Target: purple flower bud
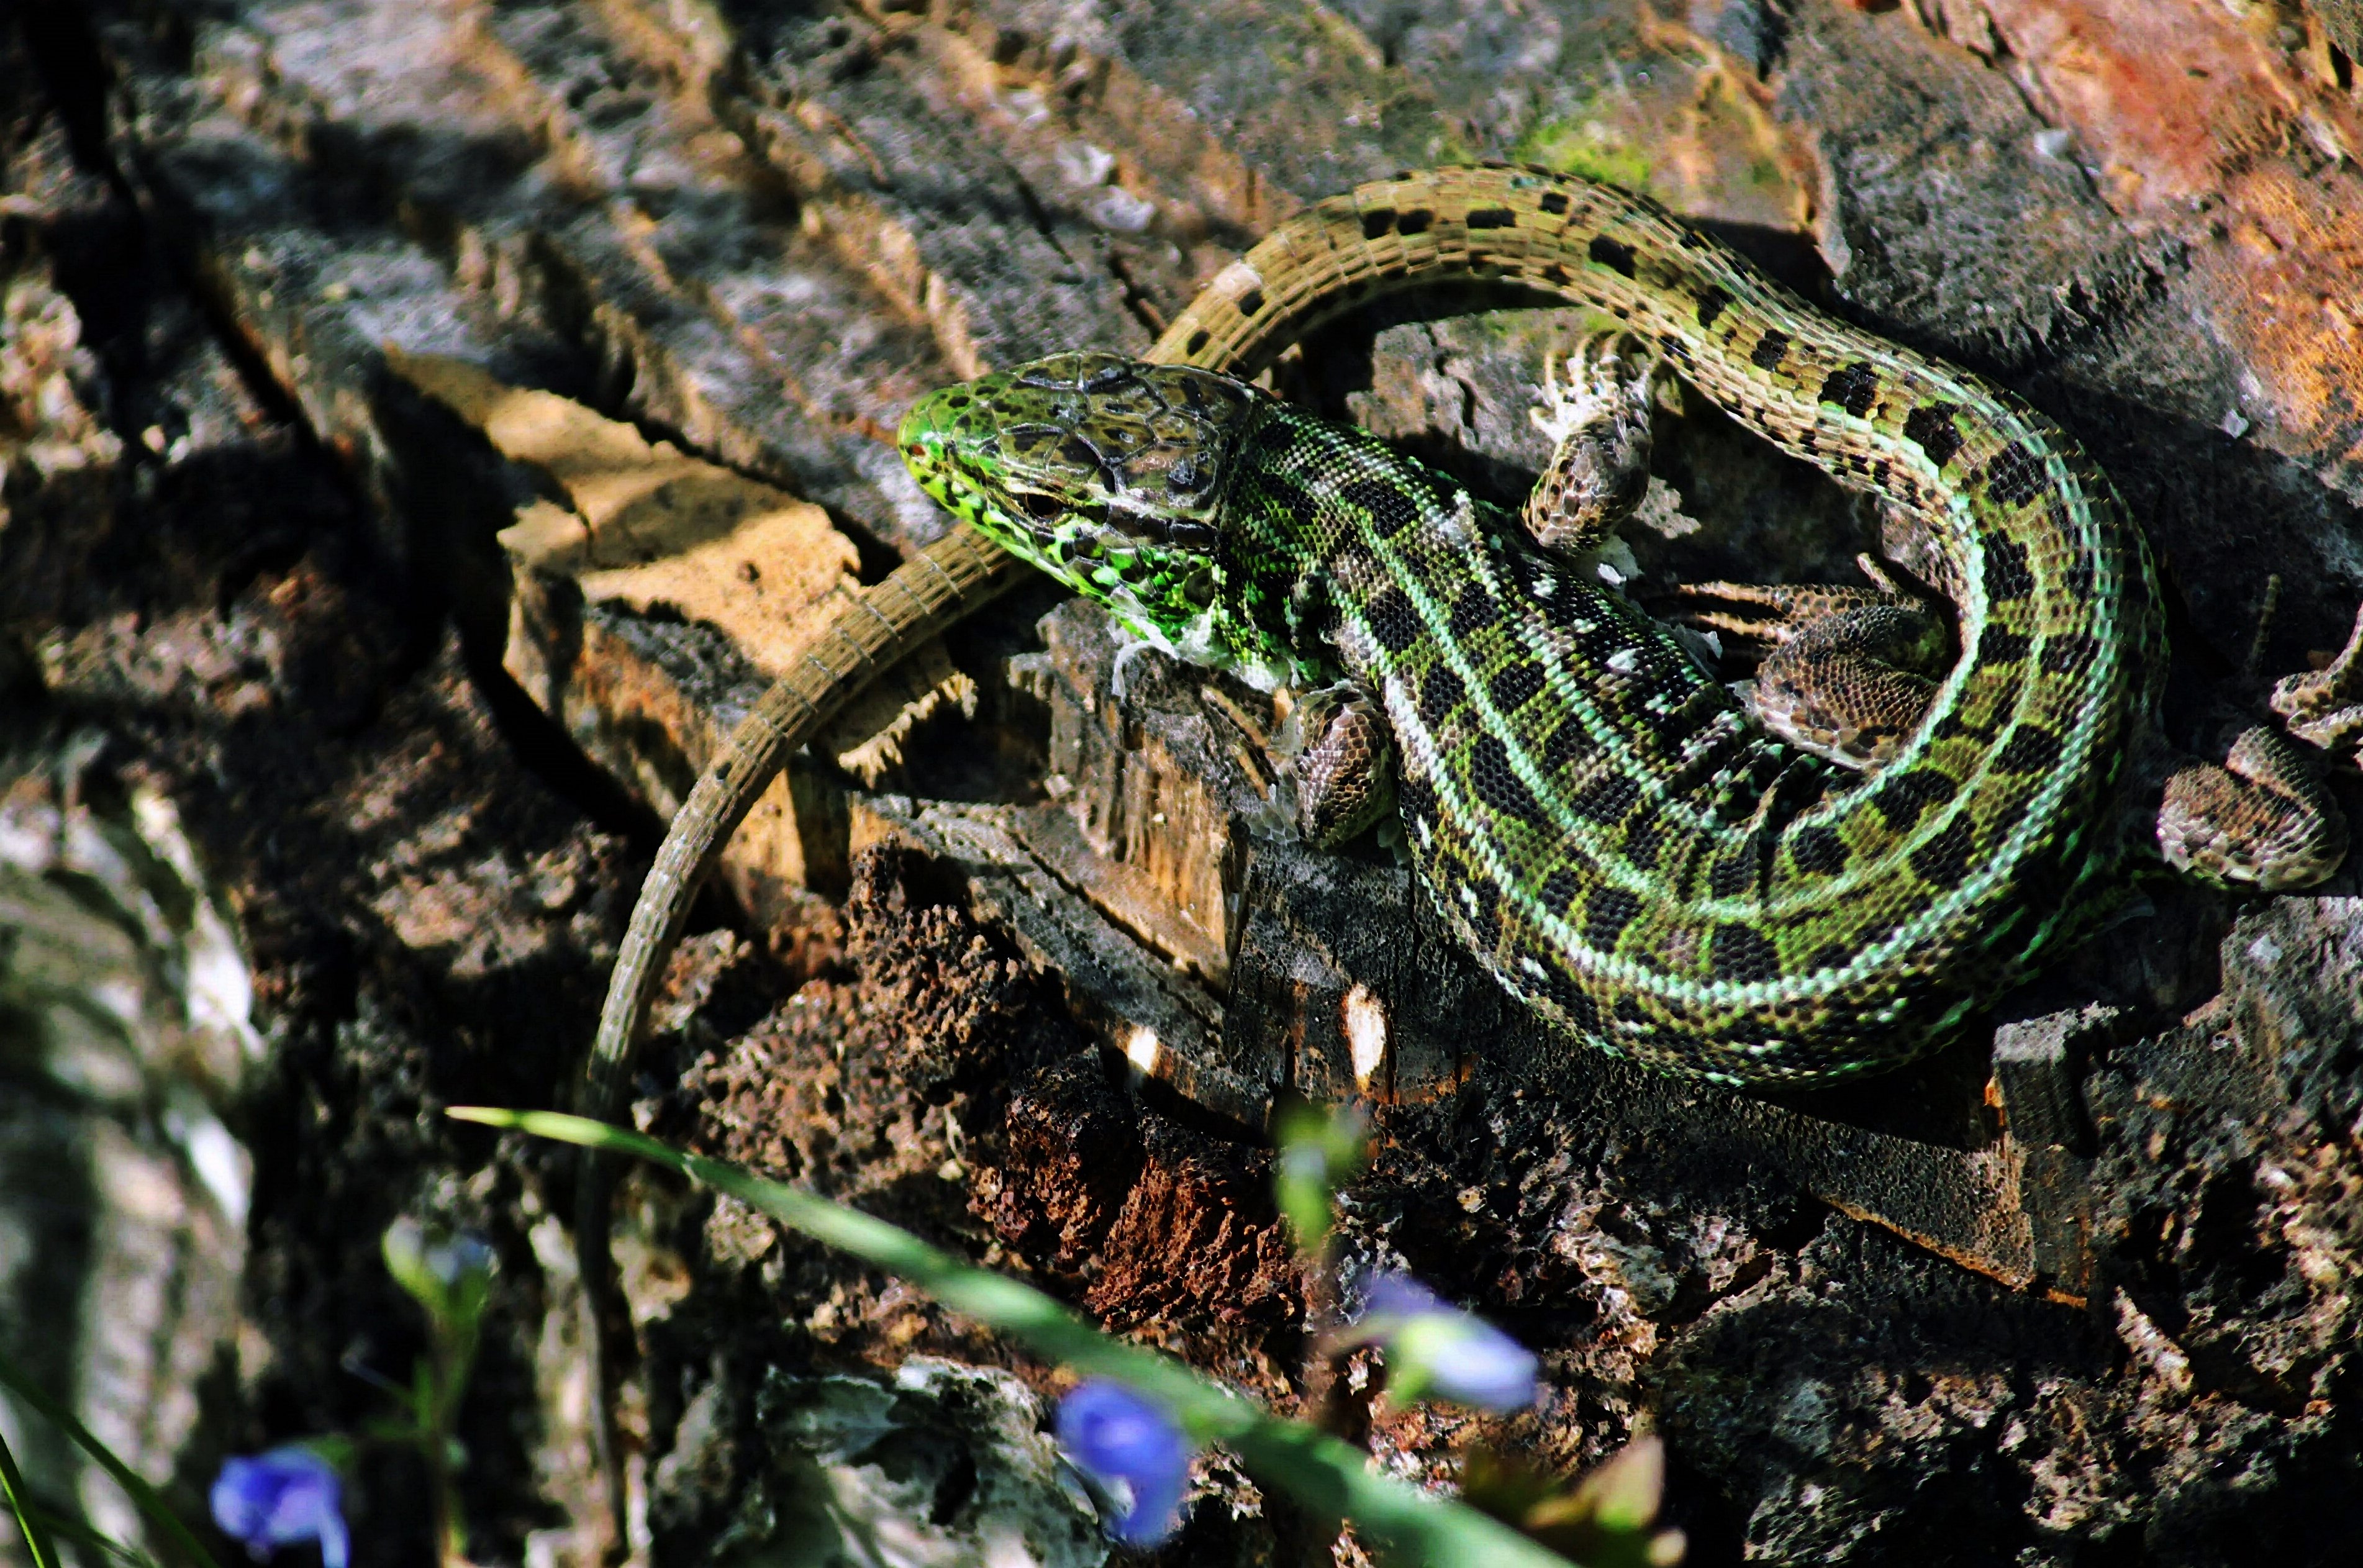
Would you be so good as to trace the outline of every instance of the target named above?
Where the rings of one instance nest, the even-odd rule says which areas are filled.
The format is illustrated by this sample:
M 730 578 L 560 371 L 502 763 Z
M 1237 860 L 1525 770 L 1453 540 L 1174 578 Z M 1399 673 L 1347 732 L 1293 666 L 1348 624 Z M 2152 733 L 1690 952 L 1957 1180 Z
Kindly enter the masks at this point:
M 316 1540 L 320 1548 L 323 1568 L 347 1568 L 349 1538 L 340 1509 L 341 1483 L 336 1470 L 316 1454 L 301 1446 L 284 1446 L 250 1458 L 227 1460 L 210 1492 L 210 1506 L 216 1522 L 224 1533 L 244 1544 L 258 1562 L 280 1546 Z
M 1356 1326 L 1357 1338 L 1379 1343 L 1388 1352 L 1390 1396 L 1409 1400 L 1431 1394 L 1472 1407 L 1503 1413 L 1530 1406 L 1536 1398 L 1538 1367 L 1537 1356 L 1495 1327 L 1444 1303 L 1424 1285 L 1405 1274 L 1381 1274 L 1371 1286 L 1369 1307 Z
M 1181 1428 L 1162 1407 L 1119 1384 L 1093 1380 L 1080 1385 L 1061 1400 L 1057 1422 L 1059 1441 L 1076 1463 L 1112 1492 L 1122 1483 L 1126 1510 L 1109 1526 L 1111 1534 L 1127 1545 L 1148 1546 L 1162 1540 L 1176 1529 L 1178 1509 L 1189 1474 L 1192 1448 Z

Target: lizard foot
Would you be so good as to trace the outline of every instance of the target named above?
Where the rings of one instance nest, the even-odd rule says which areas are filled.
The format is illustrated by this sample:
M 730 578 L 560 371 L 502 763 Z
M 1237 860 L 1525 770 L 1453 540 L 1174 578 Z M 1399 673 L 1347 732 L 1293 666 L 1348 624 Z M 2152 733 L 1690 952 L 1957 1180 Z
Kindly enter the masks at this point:
M 1758 723 L 1795 747 L 1852 769 L 1875 769 L 1893 758 L 1918 727 L 1950 658 L 1945 620 L 1925 601 L 1904 590 L 1868 555 L 1857 562 L 1875 587 L 1703 583 L 1681 586 L 1654 606 L 1673 621 L 1767 650 L 1752 684 L 1740 688 L 1740 696 Z
M 1525 528 L 1538 546 L 1569 557 L 1597 550 L 1636 510 L 1647 493 L 1651 439 L 1651 415 L 1657 361 L 1641 359 L 1635 339 L 1624 333 L 1607 333 L 1590 339 L 1566 358 L 1567 383 L 1562 386 L 1547 354 L 1541 400 L 1528 417 L 1554 444 L 1552 458 L 1527 497 L 1524 512 Z
M 2363 738 L 2363 609 L 2358 609 L 2356 624 L 2346 647 L 2330 664 L 2321 671 L 2284 677 L 2276 684 L 2269 699 L 2272 709 L 2285 719 L 2291 733 L 2333 754 L 2350 752 Z
M 1393 803 L 1396 765 L 1392 734 L 1381 704 L 1361 685 L 1347 682 L 1302 693 L 1275 742 L 1274 751 L 1287 764 L 1294 796 L 1294 825 L 1303 840 L 1326 849 L 1346 843 L 1377 821 Z
M 2157 826 L 2158 848 L 2169 864 L 2215 884 L 2250 884 L 2269 891 L 2307 886 L 2329 875 L 2344 859 L 2349 838 L 2345 817 L 2327 792 L 2319 757 L 2275 729 L 2258 726 L 2241 732 L 2222 766 L 2191 760 L 2175 768 L 2167 778 Z M 2275 684 L 2269 701 L 2291 736 L 2324 752 L 2352 760 L 2363 734 L 2363 610 L 2343 651 L 2323 670 L 2284 677 Z
M 2328 794 L 2316 761 L 2278 730 L 2260 726 L 2241 731 L 2222 765 L 2191 759 L 2175 767 L 2166 781 L 2156 828 L 2158 850 L 2169 866 L 2216 884 L 2246 884 L 2269 892 L 2307 886 L 2331 874 L 2346 856 L 2349 832 L 2343 814 Z

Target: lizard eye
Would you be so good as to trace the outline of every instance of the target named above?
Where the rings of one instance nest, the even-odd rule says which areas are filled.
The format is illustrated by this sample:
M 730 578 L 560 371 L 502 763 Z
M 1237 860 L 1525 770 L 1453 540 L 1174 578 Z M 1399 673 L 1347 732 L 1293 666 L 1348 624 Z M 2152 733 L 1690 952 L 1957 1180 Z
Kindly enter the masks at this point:
M 1048 522 L 1059 517 L 1065 508 L 1056 496 L 1044 493 L 1029 493 L 1019 498 L 1022 509 L 1036 521 Z

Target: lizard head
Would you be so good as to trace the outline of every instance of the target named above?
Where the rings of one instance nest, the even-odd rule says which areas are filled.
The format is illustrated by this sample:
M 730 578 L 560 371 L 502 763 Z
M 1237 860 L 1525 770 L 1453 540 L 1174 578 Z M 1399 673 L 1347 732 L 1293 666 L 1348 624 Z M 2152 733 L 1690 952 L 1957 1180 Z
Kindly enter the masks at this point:
M 930 394 L 915 405 L 902 424 L 897 444 L 920 486 L 963 521 L 1114 611 L 1135 630 L 1200 662 L 1227 663 L 1215 611 L 1226 575 L 1219 513 L 1239 437 L 1256 422 L 1261 397 L 1243 383 L 1204 370 L 1142 363 L 1108 354 L 1082 352 L 1055 356 Z

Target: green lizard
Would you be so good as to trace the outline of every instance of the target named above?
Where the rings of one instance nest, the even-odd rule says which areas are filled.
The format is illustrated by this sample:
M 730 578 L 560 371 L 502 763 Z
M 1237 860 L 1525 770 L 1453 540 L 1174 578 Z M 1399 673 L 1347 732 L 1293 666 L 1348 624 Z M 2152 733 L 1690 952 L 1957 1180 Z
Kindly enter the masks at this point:
M 1185 657 L 1290 683 L 1348 678 L 1365 697 L 1339 705 L 1359 746 L 1380 710 L 1398 750 L 1410 852 L 1448 920 L 1508 989 L 1582 1040 L 1658 1065 L 1736 1083 L 1808 1082 L 1892 1065 L 1932 1047 L 2091 917 L 2140 838 L 2202 873 L 2276 888 L 2320 878 L 2344 855 L 2346 826 L 2288 741 L 2261 728 L 2244 736 L 2230 762 L 2144 769 L 2165 662 L 2160 610 L 2147 551 L 2106 480 L 2057 426 L 1981 380 L 1825 317 L 1643 199 L 1566 175 L 1491 166 L 1426 172 L 1369 184 L 1293 217 L 1215 281 L 1141 363 L 1071 354 L 931 395 L 912 410 L 900 439 L 920 481 L 966 525 L 870 593 L 751 715 L 680 812 L 635 911 L 592 1060 L 586 1107 L 612 1111 L 660 962 L 714 852 L 779 763 L 875 672 L 1008 581 L 1006 550 L 1111 606 L 1134 631 Z M 1774 624 L 1807 649 L 1784 672 L 1838 671 L 1735 699 L 1671 635 L 1569 558 L 1629 486 L 1631 453 L 1614 450 L 1627 374 L 1613 354 L 1555 415 L 1562 452 L 1522 524 L 1376 440 L 1259 395 L 1241 383 L 1317 323 L 1387 291 L 1476 277 L 1588 305 L 1764 437 L 1909 515 L 1930 547 L 1928 576 L 1953 602 L 1958 660 L 1936 675 L 1871 660 L 1898 640 L 1870 620 L 1925 615 L 1896 594 L 1818 589 L 1823 626 Z M 1848 684 L 1879 687 L 1868 710 L 1846 708 Z M 1799 595 L 1766 590 L 1755 603 L 1793 613 Z M 1876 771 L 1836 773 L 1810 751 Z M 1747 722 L 1751 709 L 1805 752 Z
M 2058 428 L 1982 381 L 1825 317 L 1642 199 L 1562 174 L 1491 166 L 1403 174 L 1321 203 L 1291 219 L 1219 276 L 1139 363 L 1071 355 L 933 395 L 912 411 L 901 440 L 921 481 L 964 521 L 826 626 L 740 726 L 677 813 L 631 916 L 580 1095 L 585 1115 L 617 1113 L 650 998 L 700 878 L 773 773 L 881 672 L 1010 584 L 1021 558 L 1107 604 L 1139 634 L 1190 657 L 1292 681 L 1353 676 L 1327 737 L 1297 763 L 1309 828 L 1335 838 L 1384 799 L 1337 759 L 1399 754 L 1410 851 L 1446 917 L 1507 987 L 1581 1039 L 1666 1067 L 1741 1083 L 1805 1082 L 1894 1064 L 1927 1049 L 2085 923 L 2139 840 L 2216 878 L 2287 887 L 2326 874 L 2345 853 L 2345 824 L 2289 743 L 2269 728 L 2244 733 L 2224 768 L 2151 762 L 2165 648 L 2147 550 L 2107 482 Z M 1419 463 L 1256 394 L 1243 384 L 1312 328 L 1386 291 L 1490 279 L 1593 306 L 1763 436 L 1909 514 L 1931 548 L 1929 575 L 1954 603 L 1958 660 L 1940 679 L 1909 665 L 1928 651 L 1925 608 L 1890 592 L 1704 588 L 1760 613 L 1720 623 L 1784 638 L 1745 704 L 1703 673 L 1677 640 L 1569 560 L 1634 495 L 1637 378 L 1607 354 L 1549 417 L 1561 448 L 1521 528 Z M 2282 682 L 2274 706 L 2316 744 L 2346 746 L 2363 731 L 2363 619 L 2331 670 Z M 576 1232 L 594 1348 L 608 1296 L 605 1184 L 586 1163 Z M 620 1499 L 619 1461 L 605 1430 L 601 1463 Z M 1812 752 L 1879 768 L 1858 782 Z M 1805 751 L 1785 750 L 1747 722 L 1747 710 Z
M 1499 275 L 1581 301 L 1612 317 L 1701 391 L 1779 445 L 1909 514 L 1958 612 L 1960 659 L 1941 680 L 1911 666 L 1937 623 L 1902 594 L 1813 590 L 1814 617 L 1776 630 L 1800 645 L 1743 704 L 1656 622 L 1565 555 L 1597 533 L 1609 495 L 1631 493 L 1633 377 L 1608 357 L 1559 420 L 1561 452 L 1522 524 L 1425 465 L 1218 374 L 1068 354 L 936 393 L 913 408 L 900 436 L 908 466 L 954 514 L 1112 609 L 1132 630 L 1183 658 L 1278 684 L 1348 682 L 1382 708 L 1402 767 L 1401 803 L 1413 862 L 1453 929 L 1508 990 L 1578 1039 L 1650 1063 L 1734 1083 L 1812 1082 L 1893 1065 L 1930 1049 L 2091 917 L 2115 887 L 2131 838 L 2114 806 L 2143 753 L 2166 657 L 2147 551 L 2106 481 L 2058 427 L 1985 383 L 1825 318 L 1645 203 L 1596 185 L 1507 170 L 1434 175 L 1351 197 L 1352 222 L 1292 225 L 1327 249 L 1295 282 L 1358 272 L 1376 284 L 1461 267 L 1487 235 Z M 2278 887 L 2325 875 L 2344 851 L 2344 826 L 2278 736 L 2258 729 L 2234 753 L 2254 777 L 2188 762 L 2164 778 L 2165 844 L 2199 870 Z M 1270 267 L 1214 289 L 1237 332 L 1292 308 Z M 2252 851 L 2186 822 L 2191 804 L 2228 803 L 2287 828 Z M 1801 749 L 1882 766 L 1865 779 L 1835 773 Z M 1801 595 L 1769 590 L 1757 603 L 1789 612 Z M 1204 301 L 1189 330 L 1214 334 Z

